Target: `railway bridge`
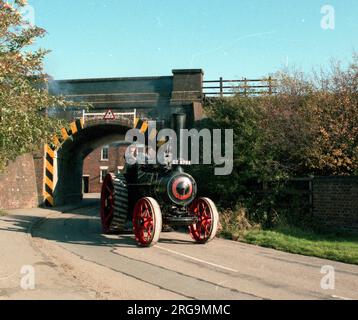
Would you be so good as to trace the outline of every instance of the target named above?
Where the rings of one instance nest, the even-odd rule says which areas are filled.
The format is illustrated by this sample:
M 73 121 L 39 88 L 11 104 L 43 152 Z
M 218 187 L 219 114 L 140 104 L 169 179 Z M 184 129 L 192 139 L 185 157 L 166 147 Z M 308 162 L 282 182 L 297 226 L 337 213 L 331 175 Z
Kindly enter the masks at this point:
M 91 152 L 102 145 L 121 141 L 125 143 L 124 138 L 127 131 L 135 126 L 145 134 L 148 129 L 147 120 L 155 120 L 163 124 L 167 123 L 173 113 L 181 112 L 187 115 L 187 127 L 192 126 L 194 122 L 202 118 L 203 84 L 203 71 L 199 69 L 191 69 L 189 70 L 173 70 L 172 76 L 152 77 L 117 78 L 50 81 L 49 86 L 50 93 L 63 96 L 67 99 L 74 102 L 74 105 L 66 110 L 53 109 L 49 111 L 49 116 L 55 117 L 67 120 L 70 124 L 69 128 L 63 128 L 60 134 L 55 136 L 52 142 L 45 146 L 44 156 L 36 159 L 43 164 L 43 176 L 39 177 L 41 171 L 37 169 L 38 193 L 43 195 L 43 202 L 49 206 L 55 206 L 77 201 L 82 199 L 82 181 L 83 161 Z M 88 103 L 93 106 L 88 112 L 78 107 L 82 102 Z M 149 136 L 156 133 L 148 132 Z

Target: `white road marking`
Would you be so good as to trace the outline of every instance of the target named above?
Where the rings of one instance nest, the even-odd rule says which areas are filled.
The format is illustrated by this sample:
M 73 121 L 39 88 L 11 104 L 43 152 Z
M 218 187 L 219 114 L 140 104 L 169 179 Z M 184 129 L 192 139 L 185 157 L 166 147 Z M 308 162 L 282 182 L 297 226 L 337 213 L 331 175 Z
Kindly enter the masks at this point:
M 157 248 L 161 250 L 166 251 L 173 254 L 184 257 L 188 259 L 202 263 L 218 268 L 228 271 L 237 273 L 240 271 L 231 268 L 220 265 L 206 261 L 190 256 L 168 249 L 159 246 L 155 246 L 155 248 Z
M 331 297 L 336 299 L 347 300 L 354 300 L 352 298 L 348 298 L 334 295 L 331 296 Z
M 219 287 L 223 285 L 229 281 L 227 280 L 221 282 L 216 286 L 215 290 L 218 291 Z

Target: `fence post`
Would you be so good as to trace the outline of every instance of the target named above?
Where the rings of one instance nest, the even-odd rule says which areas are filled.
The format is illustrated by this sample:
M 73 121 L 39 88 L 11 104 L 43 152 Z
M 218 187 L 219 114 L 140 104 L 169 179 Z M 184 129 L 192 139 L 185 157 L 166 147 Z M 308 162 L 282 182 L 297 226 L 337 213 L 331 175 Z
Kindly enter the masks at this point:
M 314 176 L 311 176 L 309 182 L 309 198 L 310 210 L 310 214 L 312 218 L 314 213 L 313 210 L 313 188 Z
M 224 96 L 223 85 L 223 79 L 224 78 L 220 77 L 220 97 L 222 98 Z
M 244 96 L 247 96 L 247 78 L 244 78 Z
M 272 77 L 270 76 L 268 80 L 269 84 L 269 95 L 272 95 Z

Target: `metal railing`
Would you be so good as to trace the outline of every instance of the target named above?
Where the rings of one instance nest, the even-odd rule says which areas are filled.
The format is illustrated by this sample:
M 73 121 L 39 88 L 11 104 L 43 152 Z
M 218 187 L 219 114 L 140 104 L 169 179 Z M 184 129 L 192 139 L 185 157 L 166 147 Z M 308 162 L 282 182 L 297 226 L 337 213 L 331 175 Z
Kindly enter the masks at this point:
M 249 96 L 252 95 L 261 95 L 265 94 L 270 95 L 275 93 L 276 85 L 276 79 L 270 77 L 266 79 L 246 79 L 246 78 L 239 80 L 225 80 L 221 77 L 219 80 L 215 80 L 203 81 L 203 89 L 204 97 L 220 97 L 238 95 L 236 94 Z

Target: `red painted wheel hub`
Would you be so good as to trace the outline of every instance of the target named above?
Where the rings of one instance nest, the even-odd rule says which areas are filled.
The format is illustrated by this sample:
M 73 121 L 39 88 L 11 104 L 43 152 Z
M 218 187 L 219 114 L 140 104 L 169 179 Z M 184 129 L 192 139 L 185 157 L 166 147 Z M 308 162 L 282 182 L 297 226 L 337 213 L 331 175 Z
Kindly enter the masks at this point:
M 152 205 L 149 200 L 144 198 L 138 201 L 135 207 L 133 217 L 133 223 L 134 233 L 137 241 L 140 245 L 145 246 L 150 245 L 153 239 L 154 235 L 155 219 L 154 214 L 154 209 Z
M 192 212 L 196 218 L 197 222 L 190 226 L 189 229 L 191 235 L 194 240 L 199 243 L 203 243 L 207 242 L 210 237 L 212 232 L 213 218 L 213 214 L 209 204 L 205 200 L 200 198 L 195 200 L 190 207 L 190 212 Z
M 104 233 L 106 233 L 110 232 L 110 228 L 114 217 L 114 190 L 113 179 L 112 177 L 109 173 L 105 178 L 103 182 L 101 196 L 101 214 L 102 228 Z

